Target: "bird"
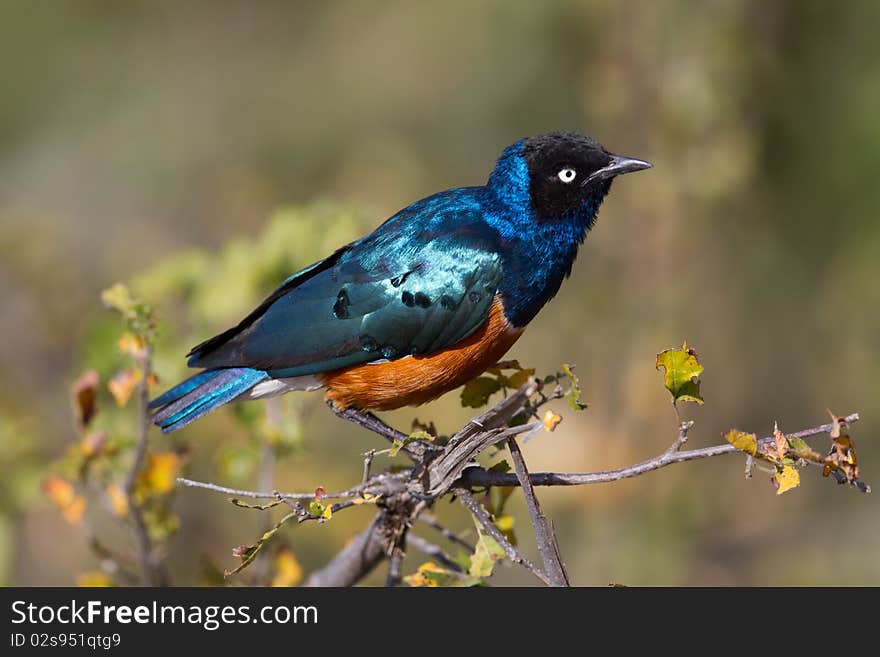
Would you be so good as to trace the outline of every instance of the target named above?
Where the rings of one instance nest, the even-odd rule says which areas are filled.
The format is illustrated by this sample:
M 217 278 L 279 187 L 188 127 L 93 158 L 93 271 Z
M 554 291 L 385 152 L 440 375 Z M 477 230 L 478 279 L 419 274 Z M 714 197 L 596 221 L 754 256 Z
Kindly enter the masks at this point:
M 373 412 L 426 403 L 470 381 L 501 360 L 571 272 L 579 248 L 596 222 L 598 210 L 617 176 L 650 168 L 648 161 L 612 154 L 594 139 L 577 132 L 552 132 L 520 139 L 503 150 L 485 185 L 450 189 L 421 199 L 402 209 L 370 233 L 292 275 L 235 326 L 195 346 L 188 354 L 188 366 L 202 370 L 151 401 L 152 421 L 165 433 L 176 431 L 230 401 L 266 398 L 291 391 L 325 390 L 325 401 L 336 411 Z

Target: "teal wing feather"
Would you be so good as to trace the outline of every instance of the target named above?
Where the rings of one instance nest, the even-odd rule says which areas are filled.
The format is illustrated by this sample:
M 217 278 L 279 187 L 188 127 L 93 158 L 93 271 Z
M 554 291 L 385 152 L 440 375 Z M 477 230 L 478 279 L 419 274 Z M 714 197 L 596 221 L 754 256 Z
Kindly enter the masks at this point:
M 381 359 L 391 360 L 413 354 L 429 354 L 451 346 L 471 334 L 485 321 L 502 276 L 501 258 L 494 247 L 495 235 L 467 212 L 455 211 L 455 230 L 435 232 L 436 224 L 423 224 L 417 231 L 406 222 L 396 226 L 386 224 L 367 238 L 344 247 L 325 260 L 293 275 L 236 327 L 194 348 L 189 363 L 197 367 L 249 367 L 267 371 L 274 377 L 309 375 Z

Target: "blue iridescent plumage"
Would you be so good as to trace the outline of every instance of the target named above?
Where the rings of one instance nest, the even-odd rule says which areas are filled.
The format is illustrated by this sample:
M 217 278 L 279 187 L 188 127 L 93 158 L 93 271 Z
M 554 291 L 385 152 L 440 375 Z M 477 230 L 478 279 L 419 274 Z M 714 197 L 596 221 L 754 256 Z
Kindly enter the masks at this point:
M 157 423 L 166 431 L 175 430 L 268 379 L 312 376 L 381 359 L 389 360 L 436 353 L 460 343 L 486 322 L 493 300 L 499 299 L 511 327 L 524 327 L 559 290 L 616 174 L 648 167 L 646 162 L 613 156 L 591 139 L 572 133 L 554 133 L 517 142 L 504 150 L 486 186 L 451 189 L 420 200 L 397 213 L 369 235 L 338 250 L 334 254 L 291 276 L 240 324 L 192 349 L 188 365 L 207 369 L 154 400 Z

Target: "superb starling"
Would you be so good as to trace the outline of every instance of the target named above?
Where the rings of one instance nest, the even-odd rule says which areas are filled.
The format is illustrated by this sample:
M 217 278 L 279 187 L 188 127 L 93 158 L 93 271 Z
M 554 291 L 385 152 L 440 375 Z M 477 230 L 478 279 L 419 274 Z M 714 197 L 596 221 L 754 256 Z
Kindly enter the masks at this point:
M 152 401 L 153 421 L 165 432 L 175 431 L 229 401 L 268 397 L 292 390 L 326 389 L 325 397 L 336 409 L 387 410 L 427 402 L 471 380 L 500 360 L 569 274 L 578 249 L 596 220 L 598 208 L 618 175 L 651 167 L 651 163 L 609 153 L 600 143 L 578 133 L 556 132 L 519 140 L 503 151 L 486 185 L 446 190 L 411 204 L 380 225 L 374 232 L 335 251 L 332 255 L 290 276 L 238 325 L 192 348 L 187 365 L 204 369 Z

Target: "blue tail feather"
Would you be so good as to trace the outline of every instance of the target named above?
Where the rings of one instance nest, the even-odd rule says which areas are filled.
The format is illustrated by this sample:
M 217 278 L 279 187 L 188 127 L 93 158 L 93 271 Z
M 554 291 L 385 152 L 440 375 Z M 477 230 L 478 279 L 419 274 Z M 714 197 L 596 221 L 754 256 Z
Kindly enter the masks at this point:
M 223 368 L 203 371 L 179 384 L 151 402 L 150 408 L 162 407 L 153 414 L 151 420 L 166 433 L 176 431 L 242 394 L 269 376 L 265 371 L 248 368 Z

